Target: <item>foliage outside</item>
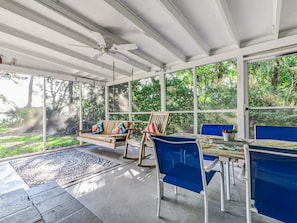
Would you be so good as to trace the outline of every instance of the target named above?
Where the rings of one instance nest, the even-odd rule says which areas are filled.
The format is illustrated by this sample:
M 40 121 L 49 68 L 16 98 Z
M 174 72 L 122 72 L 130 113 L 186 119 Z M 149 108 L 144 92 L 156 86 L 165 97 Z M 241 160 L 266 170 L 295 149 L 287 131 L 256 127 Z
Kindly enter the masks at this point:
M 194 133 L 194 91 L 197 91 L 198 111 L 198 133 L 202 123 L 237 124 L 237 74 L 236 59 L 196 67 L 197 83 L 197 89 L 193 89 L 194 77 L 191 69 L 182 70 L 174 73 L 166 74 L 165 78 L 166 88 L 166 111 L 170 112 L 167 134 L 178 132 Z M 274 125 L 295 126 L 297 119 L 297 55 L 290 55 L 248 64 L 248 76 L 250 135 L 252 139 L 254 125 Z M 35 77 L 28 75 L 19 75 L 11 73 L 2 73 L 0 76 L 2 83 L 7 83 L 22 90 L 22 102 L 20 106 L 16 98 L 12 100 L 2 87 L 0 94 L 0 124 L 1 156 L 6 157 L 12 155 L 38 151 L 42 149 L 42 136 L 43 111 L 42 106 L 43 78 Z M 70 138 L 75 136 L 79 119 L 79 87 L 78 83 L 47 78 L 45 82 L 46 94 L 47 136 L 46 149 L 58 148 L 60 146 L 78 144 L 76 140 Z M 137 80 L 132 82 L 132 118 L 136 123 L 137 128 L 145 128 L 151 111 L 161 111 L 161 93 L 159 76 Z M 105 119 L 105 96 L 104 87 L 96 87 L 83 83 L 83 129 L 89 128 L 98 121 Z M 129 120 L 128 82 L 109 87 L 109 116 L 111 120 Z
M 0 132 L 1 152 L 0 157 L 4 157 L 40 151 L 43 151 L 43 140 L 42 136 L 43 132 L 43 108 L 42 110 L 43 102 L 43 78 L 36 77 L 28 75 L 9 74 L 0 74 L 0 77 L 11 90 L 15 89 L 20 94 L 19 98 L 14 98 L 2 87 L 0 94 L 0 105 L 1 103 L 0 113 L 1 117 L 0 122 Z M 78 127 L 79 113 L 79 84 L 71 82 L 48 78 L 45 80 L 46 96 L 46 131 L 46 149 L 52 149 L 79 144 L 79 141 L 75 140 Z M 85 116 L 84 124 L 92 123 L 100 119 L 104 119 L 104 100 L 98 100 L 100 93 L 102 96 L 102 89 L 94 89 L 94 87 L 89 85 L 83 85 L 83 98 L 82 102 Z
M 295 107 L 297 104 L 297 58 L 295 54 L 294 55 L 290 55 L 273 59 L 250 63 L 248 65 L 248 71 L 249 75 L 248 79 L 249 89 L 249 101 L 250 137 L 254 138 L 254 125 L 271 125 L 292 126 L 296 126 L 297 120 L 297 111 Z M 277 107 L 275 108 L 270 108 L 268 107 Z

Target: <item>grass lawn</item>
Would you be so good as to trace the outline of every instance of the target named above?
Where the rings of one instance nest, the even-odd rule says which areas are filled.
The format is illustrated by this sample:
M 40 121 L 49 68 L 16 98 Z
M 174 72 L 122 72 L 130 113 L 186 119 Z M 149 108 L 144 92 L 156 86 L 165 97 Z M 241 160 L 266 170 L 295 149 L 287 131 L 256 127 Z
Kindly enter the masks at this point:
M 0 158 L 9 157 L 17 155 L 26 154 L 28 153 L 39 152 L 43 150 L 43 140 L 42 135 L 22 135 L 18 136 L 6 136 L 0 137 Z M 78 140 L 76 140 L 76 135 L 72 136 L 49 136 L 47 137 L 46 146 L 47 149 L 52 149 L 64 147 L 69 146 L 76 145 L 80 144 Z
M 1 128 L 0 126 L 0 134 L 5 134 L 9 132 L 15 128 Z

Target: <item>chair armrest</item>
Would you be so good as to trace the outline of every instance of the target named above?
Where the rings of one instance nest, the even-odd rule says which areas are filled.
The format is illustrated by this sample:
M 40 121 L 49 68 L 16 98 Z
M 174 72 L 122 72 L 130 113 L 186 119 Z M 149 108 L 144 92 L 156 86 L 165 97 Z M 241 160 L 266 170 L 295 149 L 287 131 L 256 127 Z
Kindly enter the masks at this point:
M 147 134 L 145 133 L 157 135 L 163 135 L 161 134 L 156 134 L 153 132 L 142 130 L 144 131 L 140 131 L 144 134 Z
M 219 160 L 217 157 L 211 164 L 205 167 L 204 168 L 206 172 L 210 172 L 215 166 L 219 161 Z
M 134 130 L 138 130 L 140 129 L 132 128 L 128 128 L 125 130 L 130 131 Z

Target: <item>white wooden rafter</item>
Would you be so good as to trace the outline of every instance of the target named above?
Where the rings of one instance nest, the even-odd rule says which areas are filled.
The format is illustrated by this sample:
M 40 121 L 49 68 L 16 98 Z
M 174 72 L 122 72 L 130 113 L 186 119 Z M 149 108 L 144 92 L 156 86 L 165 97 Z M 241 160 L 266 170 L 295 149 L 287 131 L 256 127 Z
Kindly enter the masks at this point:
M 159 1 L 161 5 L 167 12 L 167 13 L 179 26 L 181 28 L 188 34 L 201 49 L 205 55 L 209 55 L 210 48 L 209 50 L 209 48 L 200 35 L 193 27 L 188 21 L 174 4 L 172 1 L 173 0 L 161 0 Z
M 272 21 L 272 30 L 274 40 L 279 38 L 279 34 L 280 22 L 281 14 L 282 0 L 273 0 L 273 4 Z
M 127 19 L 131 22 L 136 26 L 148 36 L 152 38 L 163 46 L 177 58 L 182 61 L 185 62 L 187 61 L 186 56 L 178 49 L 164 37 L 160 34 L 152 27 L 148 24 L 141 18 L 135 13 L 125 5 L 125 4 L 118 0 L 104 0 L 105 2 L 116 10 L 120 13 Z
M 83 77 L 75 76 L 75 74 L 60 71 L 56 70 L 48 70 L 35 68 L 29 67 L 10 65 L 4 64 L 0 64 L 0 72 L 6 71 L 7 72 L 12 72 L 24 74 L 29 74 L 35 76 L 51 77 L 54 78 L 67 81 L 81 82 L 90 84 L 94 84 L 100 86 L 104 85 L 106 83 L 101 81 L 97 81 Z
M 89 29 L 93 31 L 99 32 L 100 34 L 108 36 L 115 44 L 128 44 L 129 42 L 112 33 L 106 29 L 91 21 L 87 18 L 83 16 L 72 10 L 62 3 L 57 1 L 47 0 L 34 0 L 37 2 L 59 13 L 63 16 L 66 17 L 72 21 Z M 163 67 L 164 63 L 151 56 L 144 52 L 138 49 L 129 52 L 141 58 L 149 63 L 158 67 Z M 142 64 L 137 61 L 130 58 L 129 59 L 128 63 L 145 71 L 149 71 L 150 69 L 149 67 Z
M 40 60 L 47 62 L 50 62 L 55 64 L 73 68 L 82 72 L 91 74 L 100 77 L 104 76 L 104 74 L 92 69 L 80 66 L 74 63 L 70 63 L 66 61 L 62 60 L 52 57 L 45 55 L 41 53 L 37 52 L 21 47 L 6 43 L 0 41 L 0 47 L 2 47 L 1 53 L 2 51 L 3 53 L 3 48 L 8 49 L 19 54 L 23 54 L 25 56 L 29 58 L 32 58 Z
M 238 34 L 230 12 L 228 6 L 226 2 L 226 0 L 216 0 L 215 2 L 226 27 L 229 34 L 232 39 L 232 40 L 237 47 L 240 47 L 240 42 Z
M 0 23 L 0 31 L 2 31 L 9 34 L 33 43 L 47 48 L 58 52 L 75 58 L 89 63 L 98 66 L 105 69 L 112 70 L 112 66 L 101 62 L 96 60 L 93 60 L 87 56 L 84 55 L 76 52 L 64 47 L 62 47 L 58 45 L 48 41 L 32 35 L 8 26 L 4 24 Z M 129 76 L 130 74 L 129 72 L 117 68 L 117 72 L 122 74 L 125 75 Z M 105 79 L 106 78 L 110 78 L 110 75 L 104 74 Z
M 68 27 L 66 27 L 35 12 L 22 6 L 15 2 L 4 0 L 0 2 L 0 6 L 3 8 L 28 19 L 34 22 L 42 25 L 50 29 L 62 34 L 66 36 L 82 43 L 93 48 L 97 47 L 97 44 L 95 40 L 92 40 L 71 29 Z M 129 59 L 129 62 L 134 66 L 145 71 L 149 71 L 150 69 L 149 67 L 142 64 L 133 60 Z M 104 68 L 111 70 L 111 66 L 105 63 L 101 62 Z M 127 73 L 122 73 L 125 75 L 130 75 Z

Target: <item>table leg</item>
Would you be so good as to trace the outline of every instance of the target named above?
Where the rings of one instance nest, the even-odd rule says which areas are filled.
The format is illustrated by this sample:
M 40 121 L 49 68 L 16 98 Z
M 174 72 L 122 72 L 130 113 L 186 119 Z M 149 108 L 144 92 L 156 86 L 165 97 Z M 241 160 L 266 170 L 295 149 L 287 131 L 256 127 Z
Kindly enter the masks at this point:
M 234 159 L 230 158 L 229 163 L 230 165 L 231 163 L 231 168 L 232 180 L 232 184 L 235 185 L 235 181 L 234 168 Z
M 226 169 L 225 174 L 226 172 L 226 196 L 227 200 L 230 200 L 230 173 L 229 158 L 224 157 L 220 157 L 220 161 L 224 162 L 225 164 Z
M 229 161 L 226 161 L 225 166 L 226 164 L 226 179 L 227 177 L 226 182 L 226 187 L 227 193 L 225 194 L 227 194 L 226 198 L 227 196 L 227 200 L 230 200 L 230 168 Z

